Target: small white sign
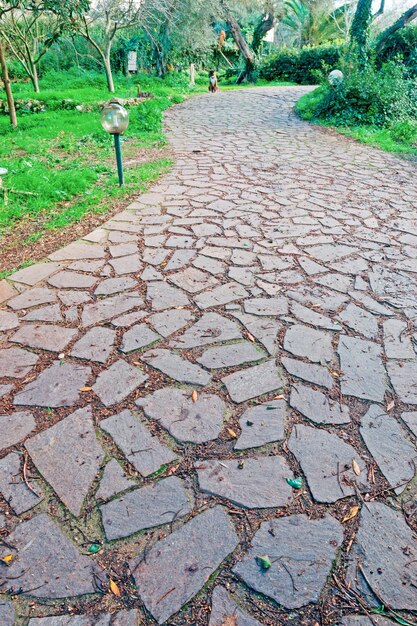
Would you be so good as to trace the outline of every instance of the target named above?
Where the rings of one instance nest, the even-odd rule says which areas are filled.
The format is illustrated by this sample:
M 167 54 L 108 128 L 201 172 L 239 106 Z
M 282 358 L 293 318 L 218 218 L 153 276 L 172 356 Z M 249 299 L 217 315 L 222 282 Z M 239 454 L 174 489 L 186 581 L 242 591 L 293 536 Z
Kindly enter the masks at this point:
M 129 51 L 128 54 L 128 71 L 131 72 L 136 72 L 137 70 L 137 52 L 135 51 Z

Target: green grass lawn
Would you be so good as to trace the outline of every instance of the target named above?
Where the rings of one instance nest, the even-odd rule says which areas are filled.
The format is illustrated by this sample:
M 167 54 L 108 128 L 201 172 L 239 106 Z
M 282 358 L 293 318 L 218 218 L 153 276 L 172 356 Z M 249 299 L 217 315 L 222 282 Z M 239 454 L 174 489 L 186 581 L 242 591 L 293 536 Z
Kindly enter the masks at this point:
M 403 154 L 417 155 L 417 138 L 407 137 L 399 141 L 395 126 L 388 128 L 383 128 L 372 125 L 365 125 L 354 127 L 343 126 L 339 125 L 337 126 L 330 121 L 325 122 L 315 117 L 315 111 L 323 92 L 319 86 L 318 88 L 306 94 L 299 99 L 296 105 L 296 111 L 302 119 L 327 127 L 334 128 L 340 133 L 353 138 L 361 142 L 386 151 Z

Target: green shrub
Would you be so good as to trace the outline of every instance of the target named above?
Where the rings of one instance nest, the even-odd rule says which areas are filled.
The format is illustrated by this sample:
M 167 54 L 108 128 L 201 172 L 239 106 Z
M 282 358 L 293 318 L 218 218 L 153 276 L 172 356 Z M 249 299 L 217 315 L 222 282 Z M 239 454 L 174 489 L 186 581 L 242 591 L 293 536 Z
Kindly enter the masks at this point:
M 417 26 L 409 26 L 399 30 L 392 35 L 387 42 L 382 52 L 378 57 L 377 62 L 379 66 L 388 61 L 401 57 L 404 63 L 409 69 L 413 76 L 417 76 Z
M 317 72 L 334 69 L 339 65 L 343 49 L 342 47 L 333 45 L 334 46 L 320 46 L 312 48 L 304 48 L 300 50 L 283 50 L 272 56 L 264 63 L 260 69 L 260 77 L 269 80 L 290 80 L 300 84 L 312 84 L 317 83 Z
M 390 128 L 390 134 L 392 138 L 396 141 L 400 143 L 412 144 L 417 146 L 417 121 L 409 120 L 403 120 L 405 121 L 394 122 Z

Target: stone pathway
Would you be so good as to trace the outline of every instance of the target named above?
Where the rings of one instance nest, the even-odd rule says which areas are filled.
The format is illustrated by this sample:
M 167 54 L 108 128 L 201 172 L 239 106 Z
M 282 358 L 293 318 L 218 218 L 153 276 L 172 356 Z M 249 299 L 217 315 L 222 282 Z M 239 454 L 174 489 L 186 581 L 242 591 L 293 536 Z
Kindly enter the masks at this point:
M 161 624 L 221 626 L 290 625 L 389 626 L 400 613 L 404 624 L 417 623 L 417 354 L 417 194 L 415 165 L 297 120 L 291 108 L 304 91 L 301 87 L 245 90 L 195 98 L 169 112 L 166 120 L 176 157 L 175 169 L 150 191 L 94 232 L 51 255 L 48 261 L 19 271 L 0 284 L 0 618 L 1 626 L 129 626 Z M 385 616 L 370 613 L 384 604 Z

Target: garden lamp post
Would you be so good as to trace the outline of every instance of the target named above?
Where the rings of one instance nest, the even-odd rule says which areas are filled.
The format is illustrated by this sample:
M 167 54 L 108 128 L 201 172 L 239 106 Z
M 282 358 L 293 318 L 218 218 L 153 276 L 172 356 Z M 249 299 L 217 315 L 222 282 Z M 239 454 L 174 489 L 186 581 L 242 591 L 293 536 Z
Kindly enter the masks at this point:
M 339 70 L 336 69 L 331 71 L 328 75 L 328 80 L 331 86 L 335 87 L 339 85 L 343 82 L 344 78 L 344 77 L 343 73 Z
M 129 115 L 126 109 L 116 101 L 109 101 L 103 108 L 101 112 L 101 122 L 103 129 L 114 136 L 114 140 L 117 166 L 119 182 L 120 187 L 124 184 L 124 179 L 121 148 L 120 137 L 128 127 L 129 121 Z

